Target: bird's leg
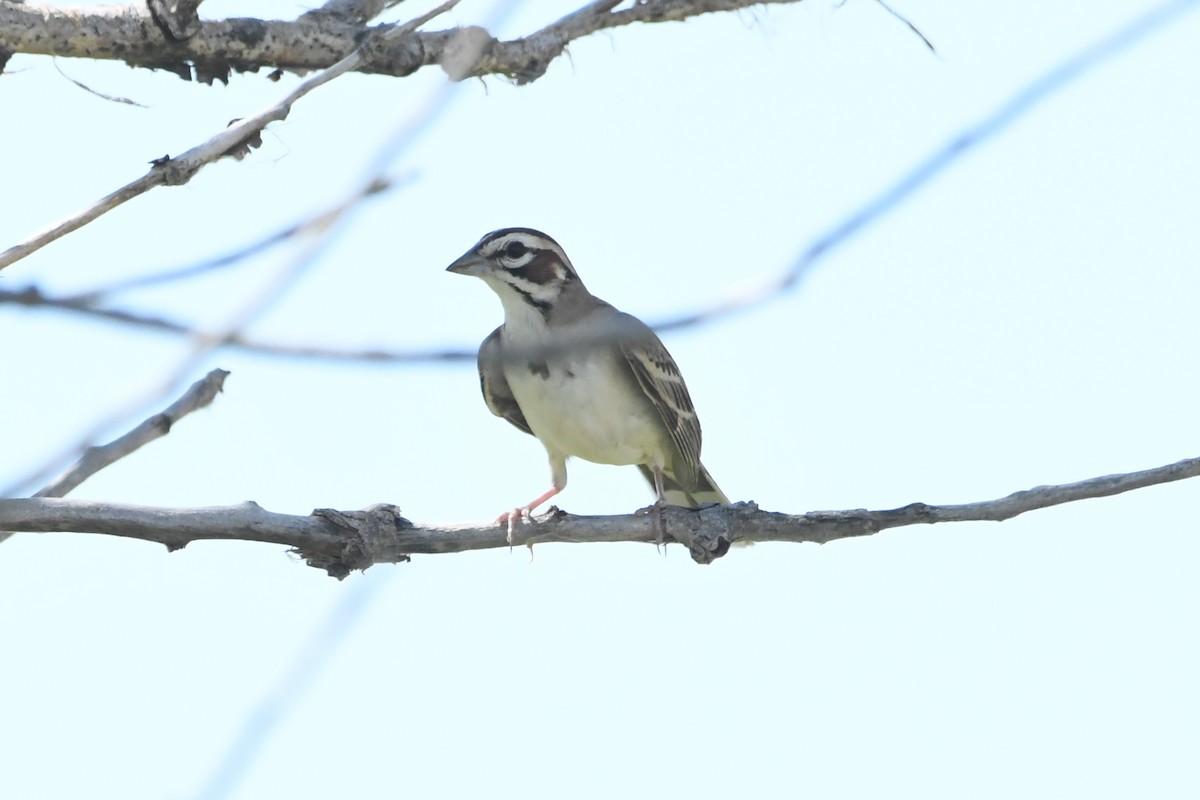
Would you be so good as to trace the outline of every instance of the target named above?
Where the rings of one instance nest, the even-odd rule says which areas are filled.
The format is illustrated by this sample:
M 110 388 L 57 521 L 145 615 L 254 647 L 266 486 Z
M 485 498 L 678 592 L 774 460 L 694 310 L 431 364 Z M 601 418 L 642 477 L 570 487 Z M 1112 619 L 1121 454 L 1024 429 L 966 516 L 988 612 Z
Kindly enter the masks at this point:
M 663 471 L 660 466 L 654 465 L 653 472 L 655 488 L 657 496 L 655 504 L 653 521 L 656 534 L 656 549 L 665 548 L 665 528 L 664 509 L 666 502 L 664 486 Z
M 507 541 L 512 547 L 515 528 L 518 520 L 524 521 L 530 519 L 532 511 L 562 491 L 566 485 L 566 475 L 565 458 L 556 459 L 553 455 L 551 459 L 552 475 L 552 487 L 543 494 L 526 505 L 511 510 L 500 515 L 495 523 L 507 522 Z

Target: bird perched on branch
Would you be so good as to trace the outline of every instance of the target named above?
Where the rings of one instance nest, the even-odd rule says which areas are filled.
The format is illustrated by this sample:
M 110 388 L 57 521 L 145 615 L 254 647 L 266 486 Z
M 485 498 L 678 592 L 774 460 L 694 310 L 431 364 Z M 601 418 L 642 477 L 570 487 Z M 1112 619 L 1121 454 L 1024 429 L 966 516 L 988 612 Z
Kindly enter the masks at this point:
M 694 508 L 730 503 L 700 462 L 701 428 L 679 368 L 655 333 L 637 318 L 621 312 L 588 292 L 562 248 L 546 234 L 527 228 L 507 228 L 490 233 L 448 267 L 448 271 L 480 278 L 500 296 L 506 320 L 484 340 L 477 356 L 482 392 L 490 411 L 540 440 L 549 455 L 552 487 L 533 500 L 501 515 L 498 522 L 507 522 L 510 542 L 515 523 L 566 488 L 568 456 L 604 464 L 637 465 L 656 493 L 658 536 L 663 539 L 661 508 L 667 504 Z

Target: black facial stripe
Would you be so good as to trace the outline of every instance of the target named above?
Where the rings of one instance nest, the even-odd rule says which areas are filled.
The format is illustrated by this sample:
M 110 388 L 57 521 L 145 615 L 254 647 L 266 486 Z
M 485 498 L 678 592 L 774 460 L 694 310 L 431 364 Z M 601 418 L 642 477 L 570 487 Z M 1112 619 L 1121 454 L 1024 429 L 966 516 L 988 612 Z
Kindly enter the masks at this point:
M 526 302 L 534 307 L 545 316 L 549 310 L 552 299 L 548 297 L 544 298 L 535 295 L 536 291 L 544 288 L 541 284 L 525 279 L 520 270 L 514 271 L 504 271 L 502 280 L 510 287 Z
M 549 301 L 541 300 L 535 298 L 527 292 L 517 289 L 518 292 L 525 301 L 534 307 L 545 317 L 548 313 L 551 305 Z

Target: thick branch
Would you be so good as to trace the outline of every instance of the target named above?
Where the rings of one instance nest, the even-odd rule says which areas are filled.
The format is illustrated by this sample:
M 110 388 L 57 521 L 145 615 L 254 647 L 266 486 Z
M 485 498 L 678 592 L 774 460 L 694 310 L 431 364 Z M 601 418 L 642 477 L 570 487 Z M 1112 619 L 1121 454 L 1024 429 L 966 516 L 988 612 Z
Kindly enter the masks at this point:
M 171 509 L 53 499 L 33 498 L 0 500 L 0 528 L 32 532 L 89 532 L 143 539 L 178 549 L 193 541 L 208 539 L 244 540 L 289 545 L 314 565 L 339 578 L 373 564 L 406 561 L 413 554 L 432 554 L 509 547 L 505 526 L 418 527 L 403 517 L 395 506 L 382 505 L 351 513 L 320 509 L 305 517 L 272 513 L 251 502 L 235 506 L 200 509 Z M 868 535 L 888 528 L 953 521 L 1002 521 L 1035 509 L 1111 495 L 1200 475 L 1200 457 L 1152 469 L 1021 491 L 996 500 L 957 505 L 934 506 L 918 502 L 892 510 L 817 511 L 799 515 L 762 511 L 753 502 L 697 510 L 667 508 L 665 518 L 668 539 L 685 545 L 698 563 L 709 563 L 725 554 L 733 542 L 823 542 Z M 601 517 L 576 516 L 554 509 L 515 531 L 514 544 L 527 545 L 550 542 L 653 542 L 657 538 L 652 519 L 647 513 Z
M 164 69 L 198 81 L 228 80 L 231 71 L 252 71 L 265 67 L 301 73 L 328 68 L 361 45 L 395 26 L 383 25 L 367 28 L 358 23 L 378 13 L 379 3 L 356 0 L 333 2 L 294 21 L 251 19 L 197 20 L 193 26 L 181 26 L 173 14 L 153 13 L 143 5 L 63 9 L 46 5 L 0 0 L 0 51 L 124 61 L 133 66 Z M 423 33 L 370 48 L 372 56 L 356 70 L 404 77 L 423 66 L 442 64 L 455 79 L 497 73 L 525 83 L 541 76 L 572 40 L 598 31 L 638 22 L 672 21 L 712 12 L 734 10 L 767 3 L 786 3 L 800 0 L 643 0 L 622 11 L 611 12 L 617 1 L 592 3 L 523 39 L 502 43 L 480 28 L 470 28 L 469 56 L 463 61 L 463 41 L 456 30 Z M 150 8 L 169 5 L 161 0 Z

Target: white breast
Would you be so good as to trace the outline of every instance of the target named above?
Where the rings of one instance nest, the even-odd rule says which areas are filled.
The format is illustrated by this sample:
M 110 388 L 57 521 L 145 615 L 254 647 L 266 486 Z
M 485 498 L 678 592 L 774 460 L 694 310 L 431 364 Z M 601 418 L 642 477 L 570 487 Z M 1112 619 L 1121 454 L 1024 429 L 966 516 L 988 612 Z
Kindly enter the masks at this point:
M 667 436 L 660 420 L 644 398 L 620 376 L 618 359 L 623 357 L 618 351 L 593 351 L 586 359 L 564 354 L 549 358 L 545 364 L 516 362 L 505 367 L 506 378 L 532 430 L 548 449 L 566 456 L 577 456 L 593 462 L 620 465 L 663 463 Z

